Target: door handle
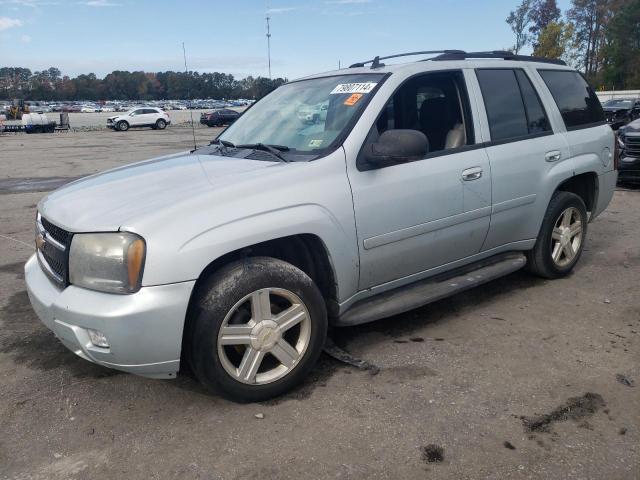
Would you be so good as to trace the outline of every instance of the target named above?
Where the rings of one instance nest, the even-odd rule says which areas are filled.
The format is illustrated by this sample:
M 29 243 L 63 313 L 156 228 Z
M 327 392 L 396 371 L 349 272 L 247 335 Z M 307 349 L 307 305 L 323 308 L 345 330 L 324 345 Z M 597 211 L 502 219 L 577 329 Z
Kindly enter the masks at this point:
M 548 162 L 554 162 L 560 160 L 561 156 L 561 152 L 556 150 L 554 151 L 550 151 L 545 154 L 545 160 Z
M 462 176 L 461 177 L 463 181 L 469 181 L 476 180 L 482 177 L 482 175 L 483 171 L 481 167 L 473 167 L 467 169 L 462 172 Z

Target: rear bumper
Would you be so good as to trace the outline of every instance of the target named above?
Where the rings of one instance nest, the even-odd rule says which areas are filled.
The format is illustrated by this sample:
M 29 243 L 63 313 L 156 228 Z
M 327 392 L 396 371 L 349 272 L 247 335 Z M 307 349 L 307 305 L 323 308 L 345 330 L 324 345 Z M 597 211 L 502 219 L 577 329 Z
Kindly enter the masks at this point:
M 40 319 L 68 349 L 86 360 L 111 368 L 153 378 L 174 378 L 179 368 L 183 327 L 189 300 L 195 281 L 142 288 L 139 292 L 131 295 L 108 294 L 71 286 L 61 290 L 46 277 L 33 255 L 25 265 L 25 277 L 29 298 L 33 308 Z M 98 330 L 105 335 L 109 343 L 109 348 L 97 347 L 91 343 L 87 329 Z
M 614 193 L 617 181 L 618 171 L 612 170 L 598 176 L 598 190 L 597 201 L 590 220 L 592 220 L 598 215 L 604 211 L 610 203 Z

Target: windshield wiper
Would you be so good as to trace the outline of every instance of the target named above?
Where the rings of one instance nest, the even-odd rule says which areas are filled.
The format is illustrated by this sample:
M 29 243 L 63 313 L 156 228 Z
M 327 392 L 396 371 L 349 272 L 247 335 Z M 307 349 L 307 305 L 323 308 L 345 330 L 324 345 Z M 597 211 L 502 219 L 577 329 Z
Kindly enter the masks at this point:
M 212 141 L 211 141 L 209 145 L 219 145 L 230 148 L 235 148 L 235 145 L 231 142 L 225 140 L 217 139 Z
M 281 145 L 269 144 L 257 143 L 252 144 L 246 144 L 236 145 L 235 148 L 245 148 L 265 151 L 271 154 L 276 157 L 283 162 L 290 162 L 286 158 L 282 156 L 281 152 L 289 151 L 289 147 Z

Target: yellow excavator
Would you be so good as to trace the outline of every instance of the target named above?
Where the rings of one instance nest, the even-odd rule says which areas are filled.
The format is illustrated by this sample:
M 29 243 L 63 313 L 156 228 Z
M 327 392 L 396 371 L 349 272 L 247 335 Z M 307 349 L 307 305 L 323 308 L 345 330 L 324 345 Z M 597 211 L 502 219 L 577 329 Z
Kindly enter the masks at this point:
M 23 99 L 14 99 L 12 105 L 8 111 L 8 115 L 7 120 L 20 120 L 23 114 L 29 113 L 29 107 Z

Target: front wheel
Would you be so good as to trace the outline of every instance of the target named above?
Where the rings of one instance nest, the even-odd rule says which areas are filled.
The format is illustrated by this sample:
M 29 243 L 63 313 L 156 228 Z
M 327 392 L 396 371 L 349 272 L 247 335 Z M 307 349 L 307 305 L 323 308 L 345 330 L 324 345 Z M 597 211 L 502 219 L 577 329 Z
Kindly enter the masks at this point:
M 117 124 L 117 130 L 123 132 L 128 130 L 129 129 L 129 125 L 128 122 L 124 121 L 119 121 Z
M 581 197 L 569 192 L 559 191 L 553 195 L 544 218 L 540 232 L 533 249 L 527 254 L 529 270 L 536 275 L 550 279 L 562 277 L 569 274 L 579 259 L 583 250 L 586 237 L 588 219 L 585 205 Z
M 327 314 L 323 297 L 313 281 L 303 272 L 289 263 L 268 257 L 254 257 L 231 263 L 212 275 L 198 291 L 190 319 L 187 348 L 191 367 L 198 379 L 208 388 L 237 401 L 261 401 L 281 394 L 297 385 L 312 369 L 322 351 L 327 333 Z

